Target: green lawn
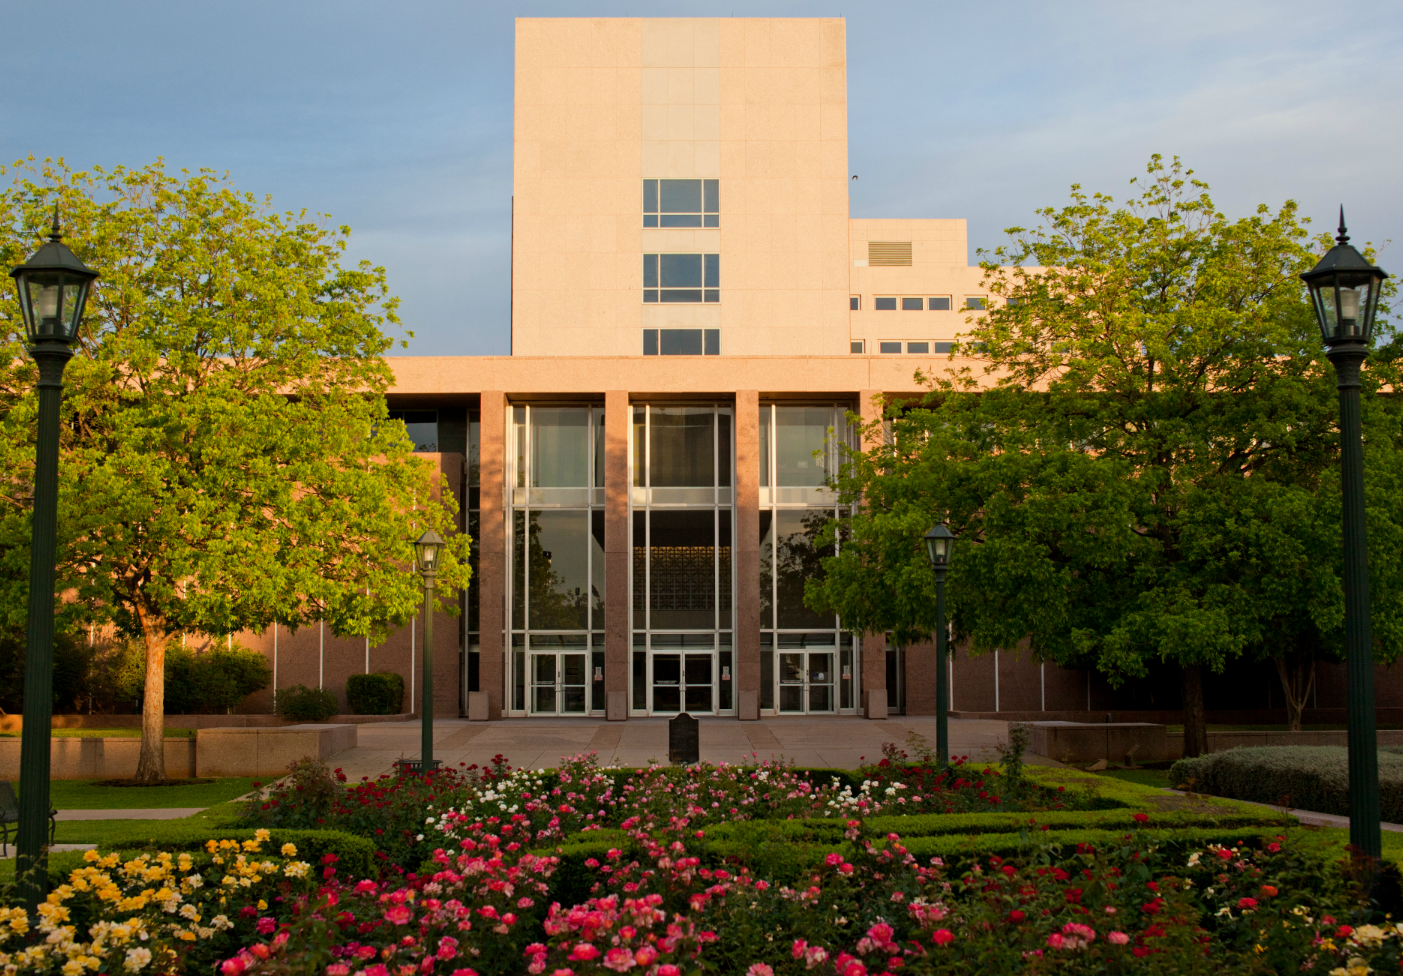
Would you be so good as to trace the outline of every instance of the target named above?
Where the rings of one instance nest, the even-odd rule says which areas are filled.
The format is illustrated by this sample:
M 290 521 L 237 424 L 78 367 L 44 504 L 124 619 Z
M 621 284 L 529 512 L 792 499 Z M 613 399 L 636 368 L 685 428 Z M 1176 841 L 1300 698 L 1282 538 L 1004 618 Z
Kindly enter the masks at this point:
M 1165 788 L 1170 788 L 1171 785 L 1168 778 L 1168 770 L 1150 769 L 1107 769 L 1097 775 L 1107 776 L 1145 786 Z
M 140 728 L 116 728 L 106 729 L 74 728 L 72 729 L 54 729 L 50 732 L 54 738 L 141 738 Z M 197 730 L 190 728 L 168 728 L 163 731 L 166 738 L 190 738 L 195 736 Z M 0 732 L 0 737 L 21 737 L 22 733 L 17 731 Z
M 154 809 L 210 807 L 251 792 L 254 779 L 245 777 L 220 779 L 200 785 L 169 785 L 146 787 L 127 787 L 103 786 L 92 780 L 55 780 L 50 782 L 50 804 L 58 809 Z

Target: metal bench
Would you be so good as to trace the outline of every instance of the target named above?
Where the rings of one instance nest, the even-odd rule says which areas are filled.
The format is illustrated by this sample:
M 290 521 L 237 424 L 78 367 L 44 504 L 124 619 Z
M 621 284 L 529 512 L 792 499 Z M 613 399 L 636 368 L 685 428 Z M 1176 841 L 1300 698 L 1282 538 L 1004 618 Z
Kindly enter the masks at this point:
M 0 781 L 0 838 L 3 838 L 3 847 L 0 847 L 0 856 L 8 856 L 12 824 L 17 827 L 19 819 L 19 806 L 17 796 L 10 781 Z M 53 845 L 55 837 L 57 809 L 51 808 L 50 813 L 49 843 Z

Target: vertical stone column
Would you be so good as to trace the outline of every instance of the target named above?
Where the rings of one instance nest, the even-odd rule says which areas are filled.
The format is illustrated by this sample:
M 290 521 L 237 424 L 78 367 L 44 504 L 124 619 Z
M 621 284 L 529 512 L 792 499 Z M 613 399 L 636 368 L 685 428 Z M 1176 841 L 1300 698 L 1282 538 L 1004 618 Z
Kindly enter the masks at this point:
M 628 716 L 628 688 L 631 642 L 631 596 L 629 584 L 631 555 L 629 513 L 630 474 L 629 469 L 628 443 L 632 412 L 628 391 L 605 391 L 605 527 L 606 573 L 605 649 L 606 653 L 605 682 L 608 721 L 625 721 Z
M 760 459 L 758 391 L 737 391 L 735 405 L 735 435 L 736 457 L 734 506 L 735 539 L 733 554 L 733 572 L 735 581 L 734 646 L 736 656 L 735 697 L 738 718 L 743 720 L 759 719 L 760 662 L 759 519 L 759 477 Z
M 505 414 L 506 395 L 499 391 L 481 392 L 480 411 L 480 490 L 479 567 L 479 621 L 480 635 L 479 688 L 488 695 L 487 719 L 500 719 L 505 703 L 506 607 L 505 603 L 506 559 L 505 460 L 508 447 L 508 427 Z
M 861 705 L 863 716 L 872 719 L 887 719 L 886 648 L 886 642 L 884 633 L 870 633 L 862 635 L 862 694 Z M 864 427 L 883 415 L 882 390 L 864 390 L 859 393 L 858 411 Z M 879 432 L 874 438 L 864 434 L 862 450 L 871 450 L 881 444 L 881 436 Z

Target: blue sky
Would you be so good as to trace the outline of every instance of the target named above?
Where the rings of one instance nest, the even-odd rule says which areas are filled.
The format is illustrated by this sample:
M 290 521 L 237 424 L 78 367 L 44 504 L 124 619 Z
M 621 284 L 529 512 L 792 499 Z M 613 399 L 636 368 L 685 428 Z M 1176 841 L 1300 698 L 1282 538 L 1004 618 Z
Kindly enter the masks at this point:
M 1072 182 L 1122 198 L 1152 152 L 1180 156 L 1211 184 L 1217 205 L 1232 217 L 1293 197 L 1319 229 L 1332 226 L 1336 206 L 1345 204 L 1355 242 L 1403 239 L 1403 57 L 1403 5 L 1389 1 L 1335 5 L 1287 0 L 948 3 L 734 2 L 358 2 L 128 0 L 113 4 L 9 3 L 0 47 L 13 93 L 0 110 L 0 158 L 64 156 L 72 166 L 142 164 L 163 155 L 171 167 L 228 169 L 242 189 L 273 195 L 275 207 L 325 212 L 353 228 L 351 255 L 385 265 L 402 305 L 411 354 L 503 354 L 508 352 L 513 30 L 515 16 L 846 16 L 848 37 L 851 205 L 854 217 L 967 217 L 972 246 L 995 247 L 1007 226 L 1032 222 L 1034 208 L 1062 203 Z M 1379 264 L 1403 273 L 1402 245 L 1383 251 Z

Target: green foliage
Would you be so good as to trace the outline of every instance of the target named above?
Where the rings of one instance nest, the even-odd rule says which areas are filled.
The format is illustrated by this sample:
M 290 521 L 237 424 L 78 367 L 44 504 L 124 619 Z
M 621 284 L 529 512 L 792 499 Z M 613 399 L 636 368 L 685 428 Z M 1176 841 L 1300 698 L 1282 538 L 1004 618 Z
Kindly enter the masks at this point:
M 349 708 L 352 714 L 367 715 L 381 715 L 400 714 L 403 706 L 404 692 L 404 681 L 400 673 L 387 671 L 364 674 L 353 674 L 347 678 L 346 695 Z
M 411 572 L 413 538 L 430 526 L 449 540 L 437 572 L 444 609 L 457 607 L 451 592 L 467 584 L 467 538 L 454 531 L 456 508 L 430 462 L 413 454 L 402 423 L 389 422 L 384 394 L 393 377 L 384 357 L 399 322 L 382 267 L 342 265 L 349 228 L 328 226 L 324 216 L 282 212 L 211 171 L 167 173 L 161 161 L 142 168 L 73 172 L 59 163 L 20 163 L 12 185 L 0 193 L 0 261 L 17 265 L 36 248 L 57 202 L 70 247 L 99 273 L 65 383 L 60 454 L 58 591 L 76 597 L 59 601 L 60 628 L 94 620 L 143 639 L 148 662 L 158 663 L 170 635 L 185 632 L 213 635 L 325 621 L 335 634 L 381 639 L 417 611 L 421 591 Z M 10 474 L 0 498 L 0 630 L 21 627 L 25 615 L 36 404 L 34 363 L 23 353 L 21 317 L 12 292 L 0 302 L 0 462 Z M 147 702 L 163 693 L 157 674 L 148 668 Z
M 321 722 L 339 713 L 339 707 L 336 696 L 333 692 L 325 689 L 312 689 L 300 684 L 296 684 L 279 690 L 275 694 L 275 713 L 294 722 Z
M 1040 211 L 1041 228 L 1011 228 L 1012 244 L 985 263 L 985 285 L 996 298 L 986 315 L 970 316 L 961 349 L 988 362 L 981 376 L 968 367 L 925 379 L 929 392 L 919 403 L 890 405 L 887 434 L 874 424 L 865 435 L 871 450 L 851 452 L 838 484 L 844 503 L 863 503 L 829 530 L 843 545 L 806 588 L 809 605 L 835 609 L 854 630 L 891 631 L 898 644 L 927 640 L 934 626 L 934 579 L 920 537 L 933 522 L 948 521 L 959 536 L 949 571 L 949 606 L 956 630 L 978 652 L 1026 645 L 1035 657 L 1103 671 L 1113 683 L 1145 675 L 1150 661 L 1212 671 L 1241 656 L 1272 656 L 1304 647 L 1313 655 L 1338 656 L 1343 632 L 1336 391 L 1299 275 L 1319 257 L 1292 202 L 1233 221 L 1216 210 L 1203 183 L 1155 156 L 1139 198 L 1124 204 L 1073 188 L 1071 205 Z M 1363 371 L 1370 543 L 1377 554 L 1403 542 L 1403 404 L 1379 391 L 1400 381 L 1392 347 L 1377 353 Z M 1371 564 L 1377 658 L 1391 661 L 1403 648 L 1403 562 L 1375 559 Z
M 216 647 L 200 652 L 183 647 L 173 647 L 168 650 L 165 659 L 166 712 L 181 714 L 211 714 L 225 712 L 241 701 L 244 697 L 269 685 L 272 679 L 271 669 L 262 653 L 240 646 Z
M 1266 747 L 1241 747 L 1180 760 L 1170 770 L 1170 779 L 1177 787 L 1218 796 L 1339 815 L 1349 816 L 1347 748 L 1340 746 L 1270 746 Z M 1403 822 L 1403 755 L 1382 749 L 1377 756 L 1381 818 L 1387 822 Z

